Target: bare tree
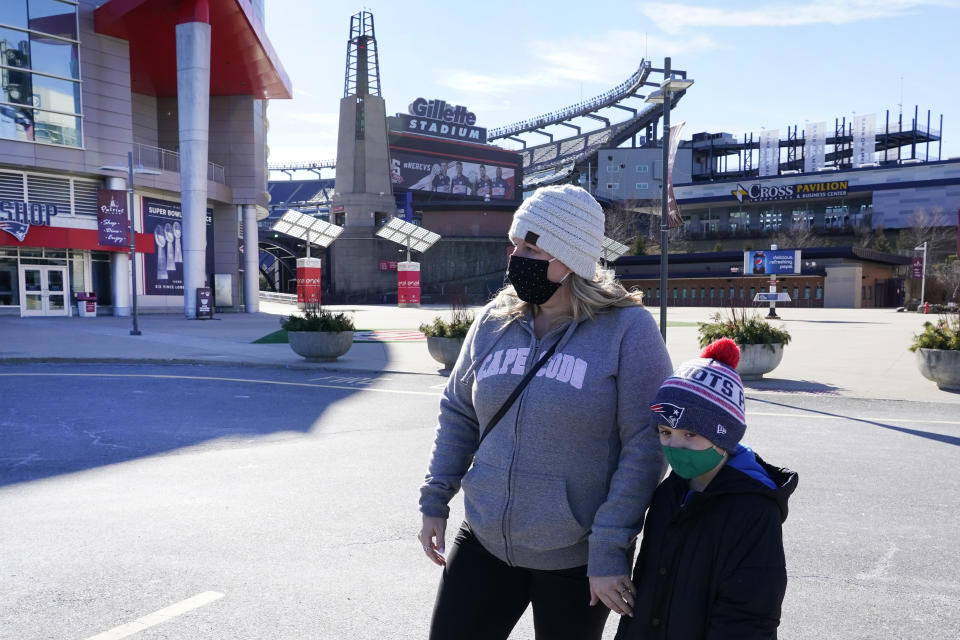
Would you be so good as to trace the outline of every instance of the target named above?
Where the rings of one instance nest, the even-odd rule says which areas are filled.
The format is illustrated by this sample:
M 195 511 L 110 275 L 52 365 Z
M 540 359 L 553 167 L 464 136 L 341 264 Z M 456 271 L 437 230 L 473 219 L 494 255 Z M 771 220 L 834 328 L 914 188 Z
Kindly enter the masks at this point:
M 932 266 L 930 274 L 936 285 L 942 288 L 946 300 L 960 303 L 960 261 L 956 256 L 950 255 L 941 263 Z
M 625 200 L 615 204 L 605 212 L 605 235 L 636 250 L 648 248 L 656 235 L 656 230 L 659 224 L 659 211 L 655 206 L 658 201 L 646 200 Z
M 944 212 L 942 208 L 933 208 L 929 210 L 923 209 L 916 209 L 910 219 L 910 226 L 901 230 L 897 240 L 897 248 L 903 250 L 912 250 L 927 241 L 928 247 L 928 254 L 954 253 L 952 249 L 956 240 L 956 227 Z
M 816 247 L 823 246 L 824 242 L 823 238 L 815 233 L 809 220 L 795 223 L 791 226 L 785 229 L 781 229 L 771 236 L 769 240 L 771 244 L 775 244 L 781 248 L 793 248 Z

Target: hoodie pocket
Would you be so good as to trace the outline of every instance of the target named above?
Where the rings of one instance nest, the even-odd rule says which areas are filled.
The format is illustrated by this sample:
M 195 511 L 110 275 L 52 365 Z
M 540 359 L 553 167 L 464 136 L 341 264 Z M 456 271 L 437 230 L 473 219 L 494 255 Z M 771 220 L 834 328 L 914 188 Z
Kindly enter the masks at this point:
M 515 472 L 515 480 L 509 518 L 509 539 L 512 546 L 540 552 L 567 548 L 586 540 L 590 529 L 582 525 L 573 514 L 567 497 L 566 482 L 564 477 Z
M 490 541 L 502 539 L 501 526 L 502 516 L 506 499 L 506 471 L 475 459 L 474 463 L 464 476 L 462 482 L 466 519 L 479 538 Z

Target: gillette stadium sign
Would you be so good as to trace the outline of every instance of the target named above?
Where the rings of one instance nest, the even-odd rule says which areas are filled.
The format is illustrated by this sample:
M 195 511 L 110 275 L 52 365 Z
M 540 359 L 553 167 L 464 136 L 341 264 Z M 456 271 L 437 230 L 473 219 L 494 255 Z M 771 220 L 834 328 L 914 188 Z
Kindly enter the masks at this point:
M 455 140 L 485 144 L 487 133 L 485 128 L 475 126 L 477 116 L 462 105 L 452 105 L 441 99 L 428 100 L 419 96 L 409 105 L 407 114 L 396 114 L 401 125 L 397 130 L 409 133 L 415 133 Z
M 769 185 L 758 183 L 752 184 L 745 188 L 742 184 L 737 184 L 737 188 L 730 193 L 740 202 L 760 202 L 782 200 L 799 200 L 846 196 L 848 189 L 848 181 L 844 180 L 786 185 Z

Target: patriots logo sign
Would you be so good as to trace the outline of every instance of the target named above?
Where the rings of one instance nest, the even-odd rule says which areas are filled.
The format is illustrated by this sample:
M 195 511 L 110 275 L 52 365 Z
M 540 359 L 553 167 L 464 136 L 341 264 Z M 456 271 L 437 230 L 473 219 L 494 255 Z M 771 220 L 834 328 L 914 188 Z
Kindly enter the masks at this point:
M 677 425 L 684 411 L 684 408 L 670 403 L 661 402 L 651 406 L 651 410 L 656 413 L 673 428 L 677 428 Z
M 30 228 L 30 224 L 22 223 L 11 220 L 0 220 L 0 230 L 5 231 L 15 237 L 18 241 L 23 242 Z

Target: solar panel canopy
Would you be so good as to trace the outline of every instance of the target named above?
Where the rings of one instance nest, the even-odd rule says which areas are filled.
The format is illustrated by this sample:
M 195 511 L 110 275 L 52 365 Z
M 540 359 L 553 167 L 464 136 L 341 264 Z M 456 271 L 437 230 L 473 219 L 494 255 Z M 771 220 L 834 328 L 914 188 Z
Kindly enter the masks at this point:
M 617 241 L 605 236 L 602 241 L 601 248 L 603 259 L 608 262 L 616 260 L 623 255 L 629 250 L 629 247 Z
M 294 210 L 289 210 L 273 225 L 272 230 L 304 240 L 322 247 L 327 247 L 342 233 L 343 228 L 320 219 Z
M 398 218 L 392 218 L 387 222 L 376 232 L 377 236 L 397 243 L 412 250 L 423 253 L 439 240 L 441 236 L 424 228 Z

